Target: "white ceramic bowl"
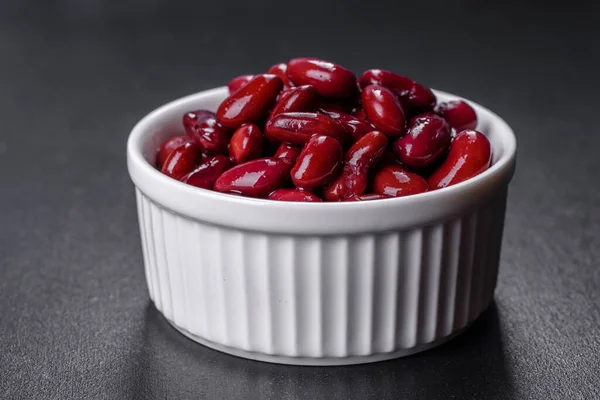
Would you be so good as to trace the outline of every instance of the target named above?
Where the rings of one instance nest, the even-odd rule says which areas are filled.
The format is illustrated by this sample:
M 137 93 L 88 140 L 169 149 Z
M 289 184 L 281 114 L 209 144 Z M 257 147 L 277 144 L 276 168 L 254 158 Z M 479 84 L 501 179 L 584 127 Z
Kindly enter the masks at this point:
M 227 353 L 258 360 L 292 364 L 319 365 L 355 364 L 394 358 L 425 350 L 447 341 L 473 322 L 491 302 L 497 280 L 507 189 L 515 167 L 516 141 L 511 128 L 495 114 L 471 101 L 479 117 L 478 128 L 492 141 L 493 164 L 487 171 L 467 181 L 444 189 L 407 197 L 373 201 L 337 203 L 299 203 L 270 201 L 233 196 L 188 186 L 161 174 L 153 167 L 157 149 L 162 141 L 178 132 L 183 133 L 181 118 L 187 110 L 216 108 L 227 95 L 227 88 L 217 88 L 179 99 L 151 112 L 136 125 L 128 139 L 128 169 L 135 186 L 146 276 L 150 297 L 159 311 L 182 333 L 201 344 Z M 458 97 L 437 91 L 439 102 Z

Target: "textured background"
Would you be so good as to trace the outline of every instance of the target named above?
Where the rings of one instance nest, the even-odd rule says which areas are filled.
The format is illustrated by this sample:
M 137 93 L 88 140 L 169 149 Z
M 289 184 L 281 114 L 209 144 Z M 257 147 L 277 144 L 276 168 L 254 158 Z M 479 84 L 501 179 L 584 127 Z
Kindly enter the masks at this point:
M 522 5 L 520 1 L 504 1 L 493 7 L 478 1 L 430 1 L 415 5 L 394 1 L 325 1 L 284 3 L 279 1 L 233 2 L 167 1 L 24 0 L 0 2 L 0 293 L 0 399 L 248 398 L 299 399 L 600 399 L 600 186 L 598 182 L 600 138 L 596 94 L 600 64 L 600 7 L 598 2 Z M 144 113 L 173 98 L 226 83 L 234 75 L 263 71 L 274 62 L 309 54 L 338 62 L 359 73 L 369 67 L 391 68 L 433 87 L 468 97 L 496 111 L 512 125 L 519 139 L 518 169 L 510 191 L 501 269 L 495 304 L 467 334 L 433 351 L 392 362 L 332 369 L 285 367 L 242 360 L 211 351 L 186 340 L 168 326 L 147 299 L 133 191 L 125 166 L 125 141 L 131 127 Z

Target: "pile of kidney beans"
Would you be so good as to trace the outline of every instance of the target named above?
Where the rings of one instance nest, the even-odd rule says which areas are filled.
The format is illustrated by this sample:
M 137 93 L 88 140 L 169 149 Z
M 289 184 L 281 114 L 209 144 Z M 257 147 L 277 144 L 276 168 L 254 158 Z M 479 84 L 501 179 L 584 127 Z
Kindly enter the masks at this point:
M 205 110 L 190 111 L 182 117 L 186 135 L 172 137 L 162 144 L 157 155 L 157 165 L 164 174 L 193 186 L 230 194 L 284 201 L 318 202 L 325 201 L 361 201 L 411 195 L 442 188 L 464 181 L 486 170 L 490 164 L 491 150 L 488 139 L 476 130 L 477 116 L 473 108 L 461 100 L 437 104 L 436 96 L 430 89 L 408 78 L 386 70 L 372 69 L 365 71 L 359 79 L 349 70 L 339 65 L 312 58 L 295 58 L 288 62 L 274 65 L 264 74 L 239 76 L 229 82 L 229 96 L 220 105 L 216 113 Z

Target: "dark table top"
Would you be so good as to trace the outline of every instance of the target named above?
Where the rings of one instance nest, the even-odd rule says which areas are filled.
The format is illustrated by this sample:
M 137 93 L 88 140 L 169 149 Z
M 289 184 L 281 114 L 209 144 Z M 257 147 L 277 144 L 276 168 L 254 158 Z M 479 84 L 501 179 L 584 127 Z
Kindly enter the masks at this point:
M 519 2 L 435 1 L 409 5 L 394 1 L 308 1 L 285 5 L 278 1 L 226 2 L 176 1 L 24 0 L 0 3 L 0 299 L 0 399 L 150 399 L 159 398 L 254 399 L 600 399 L 600 187 L 598 183 L 600 138 L 598 108 L 600 23 L 598 2 L 529 5 Z M 435 350 L 395 361 L 353 367 L 317 368 L 280 366 L 243 360 L 204 348 L 175 333 L 150 303 L 145 285 L 133 188 L 125 167 L 125 142 L 130 129 L 144 113 L 176 97 L 223 84 L 234 75 L 263 71 L 271 64 L 300 55 L 311 55 L 339 62 L 359 73 L 370 66 L 399 71 L 435 88 L 463 95 L 496 111 L 512 125 L 520 141 L 517 173 L 511 185 L 499 282 L 493 306 L 466 334 Z

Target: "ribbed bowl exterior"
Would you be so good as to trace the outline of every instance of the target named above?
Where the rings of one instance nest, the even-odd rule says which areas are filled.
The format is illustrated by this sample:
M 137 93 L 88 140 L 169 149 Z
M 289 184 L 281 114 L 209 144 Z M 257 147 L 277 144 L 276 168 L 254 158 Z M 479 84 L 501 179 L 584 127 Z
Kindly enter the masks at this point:
M 136 193 L 146 277 L 150 296 L 155 305 L 173 325 L 190 336 L 218 346 L 261 355 L 293 358 L 341 360 L 348 357 L 392 354 L 442 340 L 459 331 L 478 317 L 491 301 L 496 284 L 505 212 L 507 187 L 503 187 L 491 200 L 460 216 L 433 224 L 391 231 L 352 235 L 315 236 L 249 231 L 214 225 L 180 215 L 162 207 L 137 188 Z

